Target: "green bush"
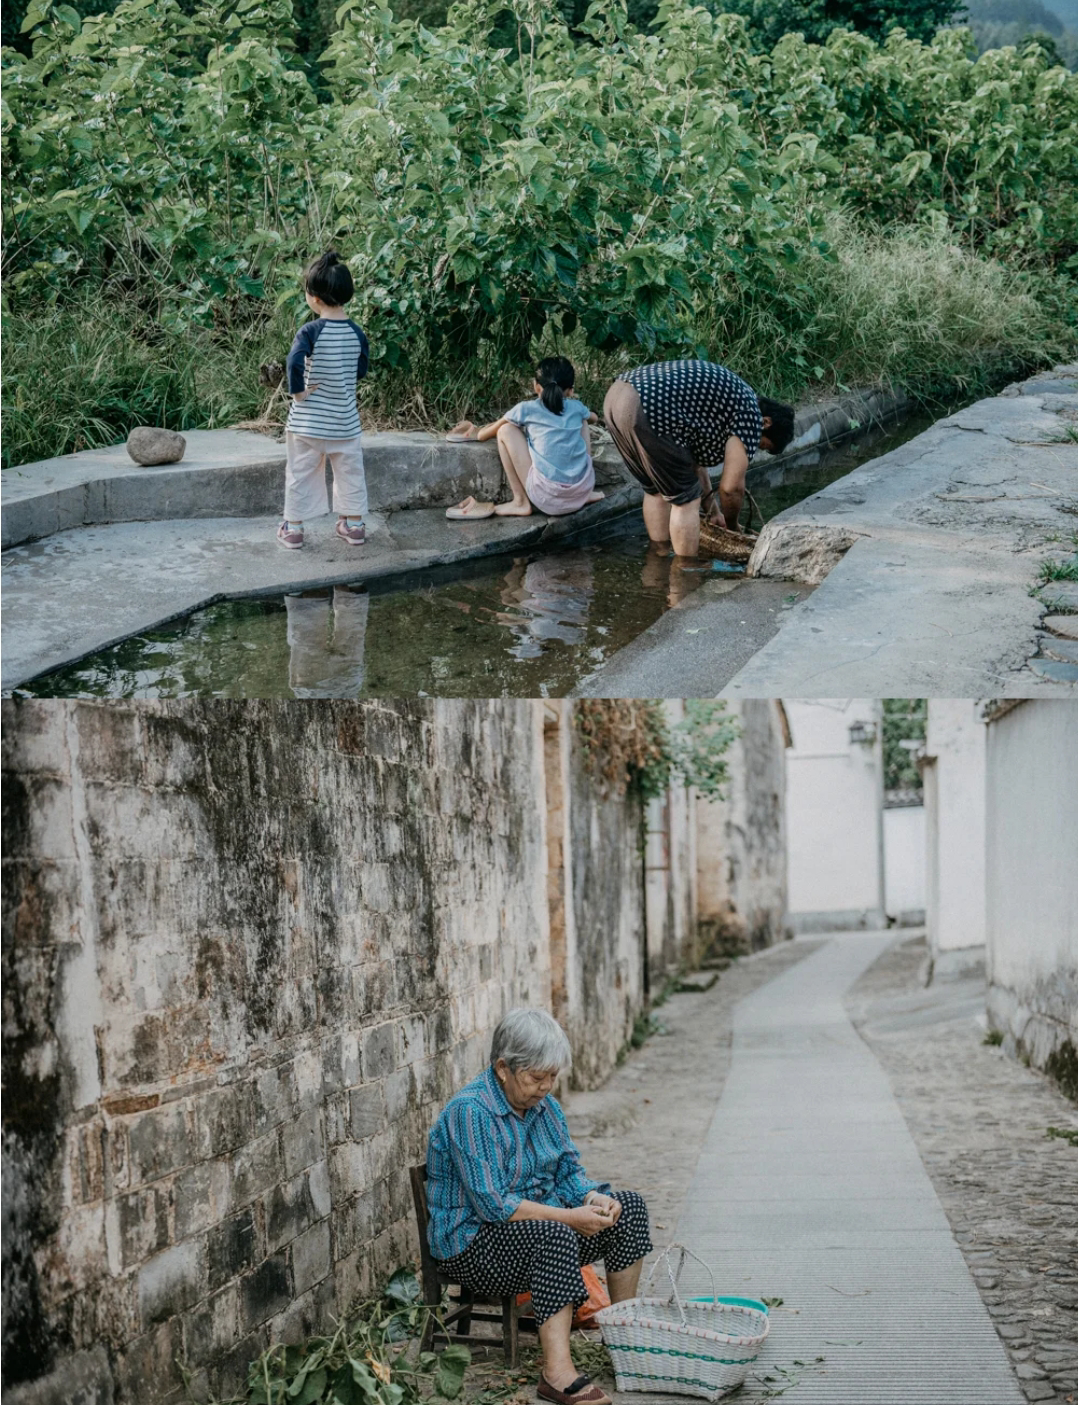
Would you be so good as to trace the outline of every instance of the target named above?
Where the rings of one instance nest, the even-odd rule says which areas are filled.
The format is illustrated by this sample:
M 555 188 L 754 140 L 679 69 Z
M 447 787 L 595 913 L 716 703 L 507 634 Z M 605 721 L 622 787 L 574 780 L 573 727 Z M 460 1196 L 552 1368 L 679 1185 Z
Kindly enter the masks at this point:
M 974 59 L 955 30 L 924 45 L 895 32 L 882 46 L 863 35 L 837 31 L 823 47 L 788 35 L 770 55 L 753 52 L 743 20 L 663 0 L 651 35 L 631 28 L 620 3 L 591 5 L 576 40 L 540 0 L 514 0 L 513 48 L 492 50 L 486 38 L 507 8 L 500 0 L 457 0 L 439 29 L 351 0 L 340 7 L 318 95 L 291 45 L 296 22 L 288 0 L 207 0 L 190 15 L 174 0 L 123 0 L 112 14 L 82 20 L 70 5 L 31 0 L 32 55 L 4 51 L 4 270 L 8 334 L 26 358 L 4 392 L 17 421 L 9 462 L 51 443 L 97 442 L 148 416 L 187 426 L 257 413 L 259 357 L 280 356 L 304 308 L 297 277 L 305 259 L 332 243 L 347 253 L 359 287 L 354 312 L 372 339 L 375 376 L 365 394 L 370 422 L 417 423 L 506 403 L 540 344 L 571 347 L 598 386 L 612 366 L 668 354 L 711 354 L 745 372 L 763 389 L 795 395 L 807 382 L 976 376 L 995 360 L 1039 359 L 1057 351 L 1065 322 L 1054 301 L 1075 258 L 1075 81 L 1038 47 Z M 35 418 L 30 388 L 59 379 L 56 425 Z

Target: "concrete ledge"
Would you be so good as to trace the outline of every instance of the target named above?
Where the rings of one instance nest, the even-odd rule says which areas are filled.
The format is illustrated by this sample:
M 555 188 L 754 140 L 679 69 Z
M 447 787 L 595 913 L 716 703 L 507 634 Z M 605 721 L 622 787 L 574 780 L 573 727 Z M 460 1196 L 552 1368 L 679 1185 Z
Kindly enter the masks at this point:
M 1053 605 L 1032 594 L 1042 560 L 1070 555 L 1077 503 L 1076 446 L 1068 434 L 1076 412 L 1076 368 L 1058 366 L 1012 393 L 980 400 L 778 515 L 763 530 L 748 567 L 749 575 L 817 585 L 812 597 L 793 609 L 783 629 L 727 684 L 723 695 L 747 697 L 883 696 L 1026 697 L 1075 694 L 1076 665 L 1038 660 L 1040 619 Z
M 449 522 L 440 508 L 369 516 L 367 546 L 357 552 L 334 535 L 332 517 L 311 522 L 303 550 L 285 551 L 275 542 L 276 517 L 226 518 L 90 526 L 11 549 L 3 554 L 5 602 L 1 688 L 11 690 L 37 675 L 75 661 L 123 639 L 223 599 L 270 595 L 399 576 L 495 554 L 561 545 L 603 529 L 607 523 L 637 508 L 641 491 L 617 486 L 602 500 L 566 517 L 499 517 L 472 522 Z
M 277 515 L 281 509 L 285 463 L 285 445 L 267 435 L 241 430 L 188 431 L 186 457 L 179 463 L 147 468 L 133 464 L 123 445 L 66 456 L 5 471 L 3 487 L 2 544 L 4 549 L 74 527 L 120 522 Z M 451 444 L 427 434 L 366 434 L 364 448 L 371 511 L 384 513 L 408 507 L 445 506 L 469 493 L 490 497 L 501 487 L 502 476 L 496 446 Z
M 280 513 L 285 462 L 284 443 L 269 435 L 238 429 L 188 430 L 186 455 L 179 463 L 152 467 L 136 466 L 122 444 L 18 466 L 4 471 L 0 545 L 5 549 L 77 527 L 121 522 L 271 516 Z M 496 444 L 455 444 L 425 432 L 365 433 L 364 450 L 371 512 L 382 513 L 449 505 L 469 494 L 490 499 L 499 495 L 503 480 Z M 776 464 L 812 446 L 846 438 L 870 423 L 898 414 L 908 401 L 902 393 L 874 390 L 807 407 L 796 416 L 796 439 L 783 456 L 760 455 L 749 481 L 762 480 Z M 633 484 L 609 437 L 601 431 L 596 437 L 594 458 L 600 487 Z
M 974 974 L 985 975 L 986 965 L 986 949 L 984 944 L 970 947 L 951 949 L 937 952 L 931 957 L 927 982 L 963 979 Z

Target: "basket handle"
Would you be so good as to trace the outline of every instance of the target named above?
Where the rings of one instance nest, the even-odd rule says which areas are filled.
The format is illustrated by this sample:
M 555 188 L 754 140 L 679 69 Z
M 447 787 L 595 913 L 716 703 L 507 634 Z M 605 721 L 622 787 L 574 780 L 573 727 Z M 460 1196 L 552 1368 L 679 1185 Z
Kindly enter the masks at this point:
M 710 1279 L 713 1303 L 716 1304 L 716 1291 L 715 1278 L 709 1265 L 682 1244 L 673 1244 L 663 1251 L 654 1262 L 650 1269 L 646 1282 L 646 1289 L 650 1289 L 657 1267 L 664 1261 L 671 1287 L 671 1296 L 668 1302 L 673 1302 L 679 1311 L 682 1325 L 687 1326 L 685 1311 L 678 1292 L 678 1284 L 687 1255 L 705 1269 Z M 679 1250 L 679 1259 L 678 1268 L 672 1269 L 671 1256 L 674 1250 Z
M 751 533 L 753 529 L 753 520 L 756 513 L 761 529 L 765 525 L 762 513 L 755 500 L 748 490 L 744 488 L 745 503 L 749 506 L 749 515 L 747 519 L 746 532 Z

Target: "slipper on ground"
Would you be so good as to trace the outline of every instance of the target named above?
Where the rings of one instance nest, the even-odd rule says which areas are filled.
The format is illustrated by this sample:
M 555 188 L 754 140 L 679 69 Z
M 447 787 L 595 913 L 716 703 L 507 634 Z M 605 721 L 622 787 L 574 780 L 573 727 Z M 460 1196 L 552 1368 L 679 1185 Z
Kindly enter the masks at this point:
M 553 1402 L 557 1405 L 612 1405 L 611 1397 L 598 1385 L 592 1382 L 587 1375 L 580 1375 L 565 1391 L 561 1391 L 552 1386 L 541 1373 L 538 1388 L 538 1395 L 543 1399 Z
M 495 515 L 494 504 L 478 504 L 474 502 L 470 507 L 466 508 L 460 504 L 447 509 L 445 515 L 449 520 L 483 520 Z

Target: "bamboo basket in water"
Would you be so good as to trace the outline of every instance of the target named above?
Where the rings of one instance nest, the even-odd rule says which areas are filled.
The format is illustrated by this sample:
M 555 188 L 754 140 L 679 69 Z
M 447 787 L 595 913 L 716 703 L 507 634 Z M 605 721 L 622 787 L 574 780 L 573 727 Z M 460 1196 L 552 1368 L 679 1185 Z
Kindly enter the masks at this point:
M 700 524 L 700 539 L 699 554 L 735 564 L 746 564 L 757 542 L 757 535 L 751 531 L 733 531 L 725 525 L 718 525 L 703 515 Z M 758 517 L 759 523 L 763 525 L 760 510 L 748 492 L 745 499 L 750 509 L 746 528 L 752 527 L 754 516 Z M 705 510 L 716 493 L 715 489 L 702 499 L 702 506 Z

